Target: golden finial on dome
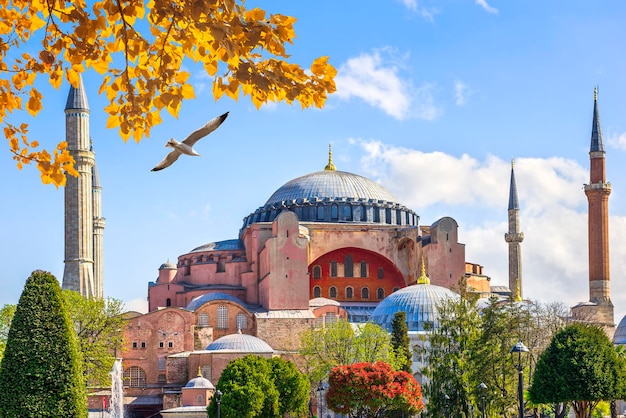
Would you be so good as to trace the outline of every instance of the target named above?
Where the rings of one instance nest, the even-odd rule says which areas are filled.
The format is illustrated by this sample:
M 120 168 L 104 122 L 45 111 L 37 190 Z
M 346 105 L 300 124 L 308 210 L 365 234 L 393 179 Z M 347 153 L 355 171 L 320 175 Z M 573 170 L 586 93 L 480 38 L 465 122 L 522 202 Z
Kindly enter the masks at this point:
M 421 274 L 417 281 L 417 284 L 430 284 L 430 280 L 428 276 L 426 274 L 424 259 L 423 255 L 422 258 L 422 263 Z
M 598 88 L 597 84 L 594 88 L 594 101 L 597 101 L 598 92 Z
M 198 366 L 198 372 L 197 377 L 202 377 L 201 368 L 201 366 Z
M 336 171 L 336 168 L 332 161 L 332 146 L 333 145 L 329 144 L 329 155 L 328 164 L 325 168 L 325 171 Z

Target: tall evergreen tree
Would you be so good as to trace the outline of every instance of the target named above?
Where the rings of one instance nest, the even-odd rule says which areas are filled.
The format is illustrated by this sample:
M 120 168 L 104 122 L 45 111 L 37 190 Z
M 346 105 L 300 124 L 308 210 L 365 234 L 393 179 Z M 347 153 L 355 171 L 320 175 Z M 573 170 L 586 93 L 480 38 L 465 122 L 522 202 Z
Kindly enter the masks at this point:
M 82 418 L 87 416 L 86 395 L 82 369 L 82 361 L 76 336 L 61 294 L 61 288 L 56 278 L 51 273 L 35 270 L 27 280 L 14 315 L 9 332 L 4 356 L 0 365 L 0 417 L 29 417 Z
M 410 346 L 410 339 L 408 335 L 408 327 L 406 323 L 406 312 L 402 311 L 398 311 L 394 315 L 392 322 L 391 344 L 395 353 L 397 363 L 400 370 L 412 373 L 412 354 Z

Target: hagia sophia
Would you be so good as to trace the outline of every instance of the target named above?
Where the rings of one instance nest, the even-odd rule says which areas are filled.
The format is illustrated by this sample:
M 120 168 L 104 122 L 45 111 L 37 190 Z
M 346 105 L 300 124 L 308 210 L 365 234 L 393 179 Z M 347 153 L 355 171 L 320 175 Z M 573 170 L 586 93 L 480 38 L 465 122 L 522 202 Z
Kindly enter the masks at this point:
M 519 205 L 513 164 L 511 168 L 508 225 L 503 238 L 509 249 L 509 286 L 494 286 L 481 265 L 467 260 L 456 220 L 447 216 L 422 226 L 418 214 L 395 199 L 384 187 L 360 175 L 341 171 L 334 165 L 330 149 L 327 160 L 321 160 L 320 170 L 288 181 L 274 192 L 268 191 L 269 199 L 243 219 L 242 225 L 229 241 L 190 244 L 191 250 L 159 266 L 157 279 L 147 284 L 149 313 L 127 312 L 123 351 L 116 356 L 123 358 L 125 404 L 130 417 L 184 417 L 201 416 L 224 368 L 230 360 L 249 353 L 292 358 L 299 345 L 299 332 L 344 318 L 355 324 L 372 320 L 387 328 L 395 311 L 406 310 L 409 332 L 423 331 L 423 323 L 436 321 L 436 303 L 443 298 L 456 297 L 460 281 L 481 297 L 523 298 L 521 246 L 524 236 L 520 229 Z M 66 106 L 66 138 L 80 174 L 78 178 L 69 177 L 65 192 L 65 269 L 62 287 L 78 291 L 86 297 L 103 297 L 102 241 L 105 227 L 101 211 L 101 190 L 93 151 L 89 143 L 89 107 L 82 83 L 78 88 L 71 87 Z M 589 203 L 589 301 L 573 307 L 611 329 L 615 327 L 610 292 L 608 244 L 608 199 L 611 189 L 605 178 L 605 158 L 596 95 L 594 102 L 590 156 L 590 183 L 584 187 Z M 98 409 L 104 392 L 96 392 L 89 399 L 91 409 Z M 626 339 L 626 325 L 616 330 L 615 337 Z

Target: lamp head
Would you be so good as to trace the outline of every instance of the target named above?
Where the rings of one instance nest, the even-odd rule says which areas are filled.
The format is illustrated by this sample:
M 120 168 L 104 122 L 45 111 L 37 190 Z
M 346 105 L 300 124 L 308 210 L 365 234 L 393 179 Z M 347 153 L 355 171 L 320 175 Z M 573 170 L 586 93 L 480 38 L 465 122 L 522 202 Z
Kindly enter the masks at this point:
M 219 403 L 221 402 L 223 394 L 220 390 L 216 390 L 215 394 L 214 395 L 216 399 L 216 402 Z

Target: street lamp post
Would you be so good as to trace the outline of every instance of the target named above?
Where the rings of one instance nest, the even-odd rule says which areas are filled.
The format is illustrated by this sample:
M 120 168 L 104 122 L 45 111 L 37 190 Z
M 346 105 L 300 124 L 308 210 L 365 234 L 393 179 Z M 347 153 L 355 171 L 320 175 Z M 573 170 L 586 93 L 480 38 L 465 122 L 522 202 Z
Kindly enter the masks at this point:
M 220 418 L 221 412 L 221 402 L 223 393 L 219 390 L 218 389 L 215 393 L 215 398 L 217 406 L 217 418 Z
M 528 348 L 519 340 L 512 348 L 510 351 L 514 364 L 516 360 L 517 360 L 515 367 L 518 372 L 518 389 L 519 411 L 519 418 L 524 418 L 524 389 L 523 372 L 522 353 L 526 353 L 529 352 Z M 517 359 L 515 357 L 515 353 L 517 353 Z
M 444 394 L 443 399 L 444 397 L 444 402 L 445 418 L 449 418 L 449 405 L 450 397 L 446 394 Z
M 479 391 L 480 389 L 481 394 L 482 414 L 482 418 L 485 418 L 485 394 L 487 387 L 482 381 L 478 386 Z
M 318 417 L 321 418 L 323 417 L 323 397 L 324 387 L 322 382 L 320 382 L 317 388 L 318 397 L 319 403 L 319 408 L 318 406 L 319 413 Z

